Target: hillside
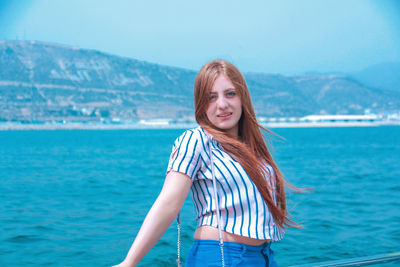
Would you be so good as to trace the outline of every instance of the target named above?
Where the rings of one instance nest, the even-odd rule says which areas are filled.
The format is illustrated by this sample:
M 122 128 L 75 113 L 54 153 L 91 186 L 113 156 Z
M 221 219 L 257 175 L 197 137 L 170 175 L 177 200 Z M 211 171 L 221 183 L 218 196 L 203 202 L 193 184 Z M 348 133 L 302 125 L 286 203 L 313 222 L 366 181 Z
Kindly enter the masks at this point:
M 128 120 L 192 117 L 194 113 L 193 96 L 193 87 L 196 71 L 150 63 L 133 59 L 120 57 L 93 50 L 36 42 L 0 41 L 0 121 L 44 121 L 55 120 L 90 121 L 109 120 L 113 118 Z M 250 89 L 257 114 L 261 116 L 300 116 L 323 113 L 336 114 L 361 114 L 366 109 L 377 112 L 400 110 L 400 92 L 367 87 L 353 78 L 337 75 L 308 75 L 294 76 L 272 75 L 260 73 L 249 73 L 245 75 Z
M 372 87 L 383 88 L 395 91 L 400 92 L 400 62 L 385 62 L 387 63 L 382 63 L 370 66 L 361 71 L 354 73 L 350 74 L 351 76 L 365 84 Z

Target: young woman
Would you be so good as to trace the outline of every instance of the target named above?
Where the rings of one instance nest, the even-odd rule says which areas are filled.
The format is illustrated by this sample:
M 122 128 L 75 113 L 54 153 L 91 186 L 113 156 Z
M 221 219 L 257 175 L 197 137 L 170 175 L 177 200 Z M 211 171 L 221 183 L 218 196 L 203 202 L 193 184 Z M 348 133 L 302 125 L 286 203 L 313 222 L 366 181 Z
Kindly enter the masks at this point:
M 285 227 L 296 225 L 288 217 L 285 194 L 285 182 L 264 141 L 260 126 L 257 122 L 246 83 L 240 71 L 232 64 L 223 60 L 215 60 L 204 65 L 196 77 L 194 93 L 195 99 L 195 117 L 200 126 L 194 129 L 185 131 L 174 143 L 168 166 L 167 173 L 163 189 L 146 217 L 140 230 L 125 259 L 119 266 L 136 266 L 139 262 L 161 237 L 176 217 L 187 195 L 190 190 L 196 211 L 198 226 L 194 234 L 194 243 L 186 259 L 186 266 L 277 266 L 270 246 L 271 242 L 278 241 L 283 238 Z

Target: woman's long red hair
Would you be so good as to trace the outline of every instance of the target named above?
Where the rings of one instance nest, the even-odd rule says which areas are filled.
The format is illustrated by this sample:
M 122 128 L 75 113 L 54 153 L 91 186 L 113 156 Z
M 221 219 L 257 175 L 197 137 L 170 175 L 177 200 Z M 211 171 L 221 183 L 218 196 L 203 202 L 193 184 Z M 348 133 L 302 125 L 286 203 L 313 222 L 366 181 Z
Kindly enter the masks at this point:
M 194 94 L 195 104 L 195 114 L 196 120 L 201 127 L 213 136 L 213 138 L 221 144 L 225 151 L 241 164 L 261 194 L 271 213 L 274 219 L 276 224 L 284 228 L 287 226 L 296 227 L 299 225 L 289 219 L 286 206 L 285 185 L 295 189 L 284 180 L 283 176 L 272 157 L 264 140 L 260 129 L 271 132 L 258 124 L 247 85 L 243 76 L 239 70 L 232 64 L 224 60 L 215 60 L 204 65 L 197 75 L 195 82 Z M 206 113 L 209 102 L 209 95 L 215 81 L 219 75 L 225 75 L 233 84 L 241 99 L 242 107 L 242 115 L 239 121 L 239 140 L 229 135 L 224 131 L 215 127 L 208 119 Z M 263 174 L 268 173 L 264 164 L 266 161 L 273 169 L 275 174 L 271 177 L 276 186 L 276 190 L 269 185 Z M 276 202 L 274 201 L 271 192 L 275 191 L 276 197 Z

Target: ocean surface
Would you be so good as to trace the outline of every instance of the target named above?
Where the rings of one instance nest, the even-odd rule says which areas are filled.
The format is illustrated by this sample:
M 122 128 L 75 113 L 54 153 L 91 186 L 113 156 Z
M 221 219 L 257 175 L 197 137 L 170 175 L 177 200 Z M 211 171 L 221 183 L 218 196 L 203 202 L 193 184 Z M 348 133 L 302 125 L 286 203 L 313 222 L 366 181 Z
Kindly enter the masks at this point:
M 57 131 L 0 131 L 0 266 L 110 266 L 123 260 L 146 214 L 162 187 L 170 151 L 174 140 L 183 130 L 61 130 Z M 273 154 L 288 181 L 298 187 L 313 188 L 310 193 L 288 194 L 288 204 L 293 220 L 303 225 L 305 229 L 288 229 L 283 240 L 272 245 L 278 263 L 283 266 L 357 257 L 400 251 L 400 127 L 361 127 L 357 128 L 300 128 L 274 129 L 284 140 L 272 136 Z M 164 236 L 144 259 L 139 266 L 176 266 L 176 226 L 174 222 Z M 183 256 L 189 250 L 195 228 L 195 215 L 190 196 L 182 208 L 183 232 Z M 392 263 L 383 266 L 396 266 Z

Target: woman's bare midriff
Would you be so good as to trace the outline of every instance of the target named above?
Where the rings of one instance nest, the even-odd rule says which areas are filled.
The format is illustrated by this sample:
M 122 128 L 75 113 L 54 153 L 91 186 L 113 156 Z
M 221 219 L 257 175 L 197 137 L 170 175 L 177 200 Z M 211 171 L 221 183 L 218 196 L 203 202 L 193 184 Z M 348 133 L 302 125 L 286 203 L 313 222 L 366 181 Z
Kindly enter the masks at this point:
M 240 243 L 252 246 L 258 246 L 270 241 L 271 240 L 263 240 L 246 237 L 233 234 L 223 231 L 222 232 L 223 240 L 226 242 L 233 242 Z M 219 240 L 219 237 L 218 228 L 217 228 L 210 226 L 201 226 L 196 229 L 194 236 L 194 240 Z

